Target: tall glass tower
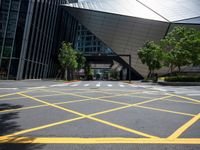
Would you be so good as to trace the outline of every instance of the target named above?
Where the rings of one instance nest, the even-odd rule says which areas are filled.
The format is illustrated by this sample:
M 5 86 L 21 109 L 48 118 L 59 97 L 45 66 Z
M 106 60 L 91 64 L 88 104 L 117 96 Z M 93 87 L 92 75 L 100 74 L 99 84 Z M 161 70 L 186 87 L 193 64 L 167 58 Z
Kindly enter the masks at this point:
M 58 8 L 59 4 L 68 3 L 68 0 L 1 0 L 0 3 L 0 79 L 11 79 L 34 78 L 40 78 L 49 77 L 53 74 L 54 66 L 52 55 L 52 46 L 57 15 Z

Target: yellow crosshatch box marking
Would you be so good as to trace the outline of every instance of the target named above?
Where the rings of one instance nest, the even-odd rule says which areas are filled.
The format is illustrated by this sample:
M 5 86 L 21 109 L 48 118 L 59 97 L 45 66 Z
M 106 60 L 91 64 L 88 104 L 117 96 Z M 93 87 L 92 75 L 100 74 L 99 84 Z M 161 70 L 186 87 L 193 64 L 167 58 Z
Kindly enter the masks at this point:
M 78 95 L 85 92 L 90 93 L 94 92 L 105 93 L 110 93 L 102 90 L 99 91 L 97 90 L 90 91 L 92 90 L 85 90 L 81 92 L 72 93 L 68 93 L 64 91 L 60 92 L 61 91 L 52 91 L 41 89 L 47 92 L 56 93 L 56 94 L 37 96 L 31 96 L 25 93 L 32 91 L 38 91 L 36 90 L 28 90 L 26 91 L 0 95 L 1 100 L 15 100 L 12 98 L 4 98 L 8 96 L 19 95 L 23 98 L 27 98 L 41 103 L 41 105 L 24 107 L 22 108 L 11 109 L 5 110 L 0 111 L 0 113 L 4 112 L 8 112 L 22 110 L 34 109 L 42 107 L 51 107 L 55 108 L 78 115 L 79 117 L 74 118 L 40 126 L 29 129 L 22 130 L 8 135 L 0 136 L 0 143 L 38 143 L 48 144 L 52 143 L 69 144 L 117 144 L 121 143 L 132 144 L 200 144 L 200 138 L 179 138 L 184 132 L 196 122 L 200 119 L 200 114 L 192 114 L 164 109 L 142 106 L 141 105 L 146 103 L 163 100 L 173 101 L 177 103 L 188 103 L 196 105 L 200 105 L 200 101 L 187 97 L 177 95 L 173 94 L 168 94 L 159 98 L 147 99 L 149 97 L 138 96 L 134 96 L 134 94 L 139 94 L 143 91 L 127 92 L 120 94 L 114 94 L 110 96 L 105 96 L 93 98 L 88 96 Z M 115 111 L 125 109 L 131 107 L 135 107 L 143 109 L 149 109 L 157 111 L 162 111 L 168 113 L 172 113 L 180 115 L 190 116 L 192 118 L 189 120 L 175 131 L 168 137 L 162 138 L 139 131 L 132 129 L 97 118 L 94 117 L 97 115 L 104 114 Z M 56 137 L 23 137 L 25 136 L 20 137 L 19 135 L 47 128 L 54 126 L 71 122 L 78 120 L 84 119 L 85 118 L 111 126 L 127 132 L 133 133 L 141 136 L 145 138 L 137 138 L 115 137 L 93 138 Z M 59 105 L 63 104 L 74 103 L 89 101 L 90 100 L 97 100 L 106 102 L 111 103 L 115 103 L 123 106 L 102 111 L 87 115 L 70 109 L 65 108 Z M 63 102 L 50 103 L 40 99 L 38 99 L 47 96 L 58 96 L 60 95 L 71 95 L 76 96 L 84 99 L 78 100 L 74 100 Z M 112 97 L 119 97 L 122 96 L 140 97 L 145 99 L 141 102 L 137 102 L 139 103 L 132 104 L 105 99 Z M 171 97 L 176 97 L 188 100 L 188 102 L 177 100 L 170 100 Z M 15 98 L 15 99 L 19 99 L 19 98 Z

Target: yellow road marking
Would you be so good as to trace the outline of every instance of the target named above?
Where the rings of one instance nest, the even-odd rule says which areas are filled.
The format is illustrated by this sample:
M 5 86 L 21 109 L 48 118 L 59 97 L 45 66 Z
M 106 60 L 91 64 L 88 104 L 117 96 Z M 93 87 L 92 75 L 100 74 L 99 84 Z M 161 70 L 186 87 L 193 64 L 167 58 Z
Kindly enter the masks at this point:
M 20 131 L 9 135 L 6 135 L 10 137 L 10 136 L 14 136 L 19 135 L 23 133 L 23 134 L 26 133 L 36 131 L 42 129 L 43 129 L 54 126 L 66 123 L 67 122 L 71 122 L 77 120 L 79 120 L 84 118 L 86 117 L 78 117 L 73 119 L 76 119 L 74 120 L 71 119 L 62 121 L 49 124 L 40 126 L 38 127 L 33 128 L 25 130 Z M 137 104 L 134 104 L 132 105 L 119 107 L 112 109 L 107 110 L 95 113 L 88 115 L 89 116 L 94 116 L 107 113 L 110 112 L 111 112 L 123 109 L 136 105 Z M 153 99 L 151 100 L 146 101 L 147 104 L 148 102 L 153 100 L 155 101 L 158 99 Z M 163 97 L 163 98 L 167 98 L 168 97 Z M 169 97 L 171 96 L 167 96 Z
M 118 102 L 110 100 L 98 99 L 99 100 L 107 102 L 119 104 L 128 106 L 132 105 L 130 106 L 137 107 L 147 109 L 159 111 L 170 113 L 172 113 L 182 115 L 191 116 L 195 116 L 195 114 L 193 114 L 181 112 L 174 111 L 165 109 L 151 107 L 143 106 L 139 106 L 139 104 L 135 103 L 136 105 L 131 104 L 122 102 Z
M 78 95 L 79 94 L 68 93 L 71 95 L 80 97 L 85 98 L 90 98 L 94 99 L 101 98 L 108 98 L 122 96 L 132 94 L 138 94 L 144 92 L 140 90 L 137 91 L 133 92 L 122 93 L 124 94 L 118 94 L 110 96 L 105 96 L 94 98 L 86 96 Z M 55 91 L 51 91 L 51 92 L 63 94 L 65 92 Z M 41 90 L 46 91 L 45 89 L 41 89 Z
M 167 94 L 170 95 L 184 99 L 189 100 L 195 102 L 200 103 L 200 100 L 198 100 L 191 98 L 187 97 L 174 94 Z
M 150 107 L 140 106 L 136 106 L 138 105 L 140 104 L 138 104 L 133 107 L 138 107 L 148 109 L 160 111 L 165 112 L 177 114 L 181 115 L 192 116 L 196 116 L 193 114 L 187 113 L 174 111 L 170 110 L 163 109 Z M 106 100 L 100 97 L 96 98 L 92 98 L 94 99 L 107 102 L 119 104 L 123 105 L 127 105 L 127 106 L 131 105 L 132 106 L 131 104 L 127 103 L 114 101 L 110 100 Z M 83 96 L 76 94 L 72 94 L 76 96 L 81 96 L 81 97 Z M 86 98 L 90 98 L 92 97 L 84 96 L 82 97 Z M 103 96 L 107 98 L 110 96 Z M 106 91 L 105 93 L 107 93 Z
M 6 98 L 0 99 L 0 101 L 10 100 L 14 100 L 22 98 L 25 98 L 23 97 L 15 97 L 13 98 Z
M 167 138 L 170 140 L 173 140 L 177 138 L 185 131 L 198 120 L 200 119 L 200 112 L 199 114 L 195 116 L 183 125 L 179 128 L 171 135 Z
M 31 96 L 26 95 L 21 93 L 17 93 L 20 95 L 31 99 L 37 101 L 48 105 L 59 109 L 62 110 L 78 115 L 82 117 L 83 117 L 96 121 L 101 123 L 106 124 L 113 127 L 126 131 L 136 134 L 146 137 L 153 138 L 157 138 L 157 137 L 144 133 L 139 131 L 124 127 L 125 126 L 121 126 L 107 121 L 93 117 L 92 117 L 88 115 L 83 114 L 73 110 L 69 109 L 53 104 L 40 100 Z
M 200 103 L 196 102 L 189 102 L 185 101 L 177 100 L 166 99 L 165 101 L 170 101 L 183 103 L 194 104 L 200 104 Z M 149 97 L 144 96 L 132 95 L 128 95 L 126 96 L 140 98 L 149 99 Z M 102 91 L 98 91 L 104 93 L 109 94 L 109 92 Z
M 173 140 L 169 140 L 164 138 L 153 139 L 145 138 L 125 138 L 121 137 L 103 138 L 81 138 L 67 137 L 69 138 L 63 137 L 35 137 L 31 138 L 27 137 L 3 137 L 1 138 L 0 139 L 0 143 L 14 143 L 23 144 L 21 143 L 28 144 L 71 144 L 200 144 L 200 138 L 192 138 L 186 139 L 188 138 L 182 138 Z
M 134 106 L 137 107 L 147 109 L 159 111 L 171 113 L 182 115 L 189 116 L 196 116 L 193 114 L 186 113 L 174 111 L 163 109 L 151 107 L 141 106 Z
M 43 104 L 45 105 L 41 105 L 31 106 L 25 107 L 13 109 L 8 109 L 0 111 L 0 113 L 10 112 L 22 110 L 34 109 L 35 108 L 46 107 L 50 105 Z M 74 100 L 65 102 L 61 102 L 53 103 L 54 104 L 59 105 L 73 103 L 81 102 L 93 100 L 91 99 L 84 99 L 80 100 Z
M 185 101 L 177 100 L 166 99 L 165 101 L 170 101 L 180 103 L 184 103 L 191 104 L 200 105 L 200 103 L 194 102 L 187 101 L 189 102 Z
M 0 95 L 0 98 L 3 97 L 15 95 L 19 93 L 20 92 L 13 92 L 15 93 L 11 93 Z M 37 89 L 31 89 L 31 90 L 19 91 L 22 92 L 26 92 L 35 91 Z M 2 100 L 1 98 L 0 100 Z
M 39 98 L 43 97 L 56 96 L 68 95 L 72 93 L 64 93 L 62 94 L 56 94 L 42 95 L 35 95 L 33 96 Z M 0 99 L 0 101 L 8 100 L 12 100 L 21 99 L 25 97 L 17 97 L 15 98 L 6 98 Z M 82 92 L 74 92 L 77 93 L 84 93 Z M 16 94 L 17 94 L 17 93 L 16 92 Z
M 25 134 L 26 133 L 35 131 L 51 127 L 58 125 L 60 125 L 66 123 L 72 122 L 78 120 L 85 118 L 83 117 L 76 117 L 78 118 L 69 119 L 53 123 L 51 123 L 49 124 L 36 127 L 35 128 L 27 129 L 17 132 L 4 136 L 5 137 L 11 137 L 16 136 L 21 134 Z M 0 139 L 1 141 L 1 136 Z
M 0 99 L 2 97 L 11 96 L 17 94 L 17 92 L 13 93 L 12 93 L 0 95 Z

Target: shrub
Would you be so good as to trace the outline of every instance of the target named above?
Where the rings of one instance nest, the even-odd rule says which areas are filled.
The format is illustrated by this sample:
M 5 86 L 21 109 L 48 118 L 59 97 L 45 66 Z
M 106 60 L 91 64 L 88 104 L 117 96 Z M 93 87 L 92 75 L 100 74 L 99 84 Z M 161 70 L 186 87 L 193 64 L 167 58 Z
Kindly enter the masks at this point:
M 169 77 L 165 77 L 165 81 L 170 82 L 200 82 L 200 76 L 173 76 Z

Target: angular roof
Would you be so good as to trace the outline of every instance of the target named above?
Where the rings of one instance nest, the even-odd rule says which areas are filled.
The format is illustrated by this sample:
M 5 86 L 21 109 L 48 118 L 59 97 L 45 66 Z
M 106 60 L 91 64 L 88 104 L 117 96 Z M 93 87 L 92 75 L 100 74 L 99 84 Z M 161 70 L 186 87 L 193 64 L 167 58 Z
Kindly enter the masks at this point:
M 198 0 L 82 0 L 82 1 L 78 3 L 64 4 L 64 6 L 91 10 L 115 14 L 140 18 L 155 20 L 166 22 L 175 22 L 192 18 L 200 17 L 200 10 L 199 12 L 200 5 L 200 1 Z

